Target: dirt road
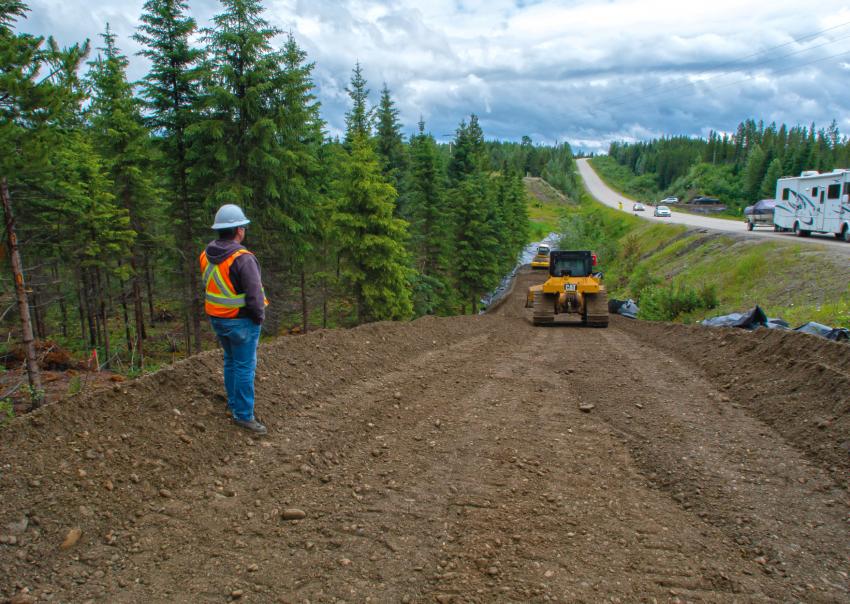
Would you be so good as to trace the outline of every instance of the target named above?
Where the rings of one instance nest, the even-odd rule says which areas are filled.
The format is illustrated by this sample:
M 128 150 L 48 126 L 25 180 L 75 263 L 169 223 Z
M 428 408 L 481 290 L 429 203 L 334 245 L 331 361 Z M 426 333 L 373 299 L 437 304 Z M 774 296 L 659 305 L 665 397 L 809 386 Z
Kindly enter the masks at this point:
M 796 334 L 734 332 L 613 320 L 609 329 L 532 328 L 522 305 L 524 288 L 542 277 L 524 270 L 512 296 L 493 316 L 423 319 L 407 324 L 383 324 L 283 338 L 262 347 L 258 379 L 258 412 L 273 430 L 268 437 L 254 440 L 231 426 L 224 415 L 219 355 L 207 353 L 107 393 L 76 397 L 15 421 L 0 442 L 0 601 L 21 593 L 39 602 L 848 602 L 850 543 L 847 490 L 850 450 L 850 357 L 847 346 Z M 59 546 L 73 527 L 83 530 L 78 543 L 64 550 Z M 305 512 L 304 520 L 283 519 L 292 507 Z
M 769 229 L 759 228 L 753 231 L 747 231 L 744 222 L 699 215 L 678 211 L 674 204 L 671 206 L 672 216 L 668 218 L 657 218 L 653 216 L 651 207 L 642 213 L 636 213 L 640 217 L 647 220 L 680 224 L 699 229 L 707 229 L 729 233 L 744 237 L 753 237 L 784 241 L 790 241 L 824 246 L 830 250 L 850 254 L 850 245 L 846 242 L 835 239 L 833 235 L 814 234 L 810 237 L 798 237 L 792 233 L 776 233 Z M 587 158 L 576 160 L 578 170 L 590 194 L 596 199 L 607 206 L 617 209 L 622 201 L 624 212 L 630 213 L 634 200 L 628 198 L 608 187 L 595 172 L 591 166 Z

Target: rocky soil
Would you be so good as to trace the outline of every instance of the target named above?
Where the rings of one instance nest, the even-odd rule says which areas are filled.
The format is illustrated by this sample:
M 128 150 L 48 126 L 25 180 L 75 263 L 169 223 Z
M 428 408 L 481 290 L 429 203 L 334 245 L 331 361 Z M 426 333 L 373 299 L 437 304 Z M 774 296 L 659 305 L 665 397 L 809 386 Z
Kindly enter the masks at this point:
M 524 289 L 543 276 L 524 271 L 508 301 L 491 315 L 377 324 L 279 339 L 260 348 L 257 415 L 270 425 L 270 436 L 254 439 L 231 425 L 225 414 L 220 355 L 207 352 L 150 376 L 55 404 L 17 420 L 0 433 L 0 602 L 279 602 L 850 602 L 850 509 L 847 490 L 850 459 L 850 347 L 799 334 L 718 330 L 613 319 L 610 328 L 532 327 L 523 307 Z

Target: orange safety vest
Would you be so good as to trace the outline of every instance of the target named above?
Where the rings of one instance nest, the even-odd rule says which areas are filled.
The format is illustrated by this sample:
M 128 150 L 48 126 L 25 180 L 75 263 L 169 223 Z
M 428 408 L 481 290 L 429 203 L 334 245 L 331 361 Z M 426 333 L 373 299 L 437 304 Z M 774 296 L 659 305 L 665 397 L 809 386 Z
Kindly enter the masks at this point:
M 206 289 L 205 302 L 205 310 L 208 315 L 223 318 L 236 318 L 240 308 L 246 307 L 245 294 L 237 294 L 230 278 L 230 269 L 235 259 L 244 254 L 252 254 L 248 250 L 238 249 L 218 265 L 209 262 L 205 250 L 200 256 L 200 264 Z M 269 305 L 268 301 L 263 291 L 264 305 Z

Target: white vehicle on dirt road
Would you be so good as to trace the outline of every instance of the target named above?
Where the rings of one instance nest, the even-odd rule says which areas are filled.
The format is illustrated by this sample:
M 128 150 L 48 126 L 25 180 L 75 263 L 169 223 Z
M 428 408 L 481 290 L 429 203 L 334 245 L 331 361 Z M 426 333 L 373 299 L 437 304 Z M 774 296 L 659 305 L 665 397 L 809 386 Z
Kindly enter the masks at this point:
M 850 243 L 850 170 L 837 170 L 829 173 L 803 172 L 800 177 L 781 178 L 777 181 L 776 200 L 774 223 L 776 231 L 792 231 L 803 238 L 813 233 L 829 233 Z

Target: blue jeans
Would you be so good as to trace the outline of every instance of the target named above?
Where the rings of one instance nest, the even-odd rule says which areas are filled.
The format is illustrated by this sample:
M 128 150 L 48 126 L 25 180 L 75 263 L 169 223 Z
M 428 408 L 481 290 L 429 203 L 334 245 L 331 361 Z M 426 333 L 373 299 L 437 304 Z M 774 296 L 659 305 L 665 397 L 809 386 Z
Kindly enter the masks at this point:
M 228 408 L 235 419 L 250 421 L 254 418 L 254 383 L 257 355 L 257 350 L 261 327 L 248 318 L 239 318 L 229 319 L 210 316 L 210 321 L 224 352 L 224 381 L 227 394 Z

